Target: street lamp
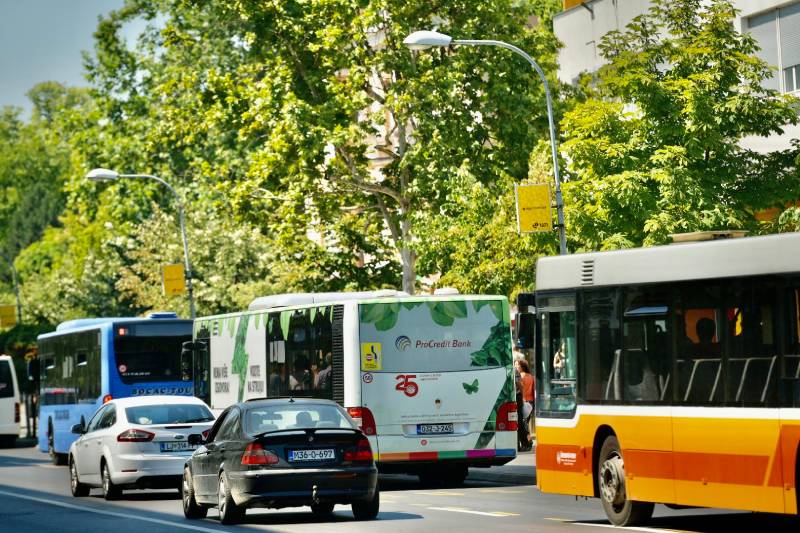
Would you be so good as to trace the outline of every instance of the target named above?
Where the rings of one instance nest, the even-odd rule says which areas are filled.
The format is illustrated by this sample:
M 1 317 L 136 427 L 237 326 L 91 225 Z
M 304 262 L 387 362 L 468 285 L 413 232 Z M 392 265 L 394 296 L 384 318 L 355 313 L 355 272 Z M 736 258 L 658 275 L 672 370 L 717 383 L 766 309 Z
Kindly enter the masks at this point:
M 502 41 L 490 40 L 471 40 L 453 39 L 449 36 L 435 31 L 416 31 L 407 36 L 403 43 L 412 50 L 423 50 L 433 47 L 446 47 L 452 44 L 476 46 L 496 46 L 508 49 L 525 58 L 539 75 L 544 85 L 546 98 L 552 154 L 554 169 L 557 213 L 559 230 L 560 254 L 564 255 L 567 253 L 563 206 L 558 158 L 551 96 L 548 83 L 542 70 L 533 58 L 517 47 Z
M 17 323 L 22 325 L 22 307 L 20 297 L 19 289 L 18 276 L 13 260 L 9 258 L 4 256 L 4 258 L 8 264 L 12 275 L 12 281 L 14 288 L 16 300 L 17 314 Z
M 169 189 L 174 195 L 177 201 L 184 253 L 185 269 L 185 276 L 190 308 L 190 315 L 193 320 L 196 316 L 193 293 L 192 276 L 189 255 L 187 237 L 185 228 L 184 211 L 181 199 L 177 192 L 165 181 L 157 176 L 142 174 L 120 174 L 113 170 L 99 168 L 95 168 L 86 174 L 86 178 L 92 181 L 112 181 L 125 178 L 138 179 L 148 179 L 155 180 Z

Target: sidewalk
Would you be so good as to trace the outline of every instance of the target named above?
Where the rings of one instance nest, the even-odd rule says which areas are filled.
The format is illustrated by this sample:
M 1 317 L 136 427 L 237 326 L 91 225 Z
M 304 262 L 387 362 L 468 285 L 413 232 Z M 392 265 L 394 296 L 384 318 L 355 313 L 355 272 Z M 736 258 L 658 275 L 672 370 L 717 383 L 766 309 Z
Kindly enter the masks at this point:
M 518 452 L 517 457 L 513 460 L 501 466 L 495 466 L 488 468 L 470 468 L 467 480 L 478 481 L 484 481 L 511 484 L 520 484 L 529 485 L 536 484 L 536 467 L 535 446 L 532 451 L 522 452 Z

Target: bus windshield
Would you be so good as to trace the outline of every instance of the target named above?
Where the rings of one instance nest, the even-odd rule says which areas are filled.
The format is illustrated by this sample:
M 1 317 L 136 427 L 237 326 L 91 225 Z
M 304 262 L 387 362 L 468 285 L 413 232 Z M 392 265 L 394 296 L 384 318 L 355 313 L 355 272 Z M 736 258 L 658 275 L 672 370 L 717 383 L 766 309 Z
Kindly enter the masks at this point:
M 360 305 L 360 326 L 362 370 L 397 373 L 402 372 L 443 372 L 466 371 L 501 367 L 510 364 L 509 333 L 504 325 L 502 300 L 434 300 L 425 302 L 375 303 Z
M 191 325 L 186 323 L 155 323 L 151 324 L 140 324 L 120 325 L 115 328 L 114 349 L 117 370 L 123 383 L 128 384 L 147 382 L 177 381 L 181 379 L 180 358 L 182 342 L 191 341 Z

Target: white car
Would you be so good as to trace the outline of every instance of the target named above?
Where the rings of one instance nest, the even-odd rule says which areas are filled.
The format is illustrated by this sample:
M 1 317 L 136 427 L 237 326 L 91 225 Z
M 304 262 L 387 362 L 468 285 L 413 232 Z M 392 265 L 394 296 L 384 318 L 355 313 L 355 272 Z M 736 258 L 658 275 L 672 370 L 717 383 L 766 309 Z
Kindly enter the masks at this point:
M 80 423 L 72 427 L 72 431 L 80 436 L 70 447 L 68 457 L 71 491 L 75 497 L 87 496 L 91 487 L 101 487 L 106 499 L 118 498 L 123 489 L 168 488 L 180 488 L 185 461 L 197 446 L 188 444 L 189 434 L 206 434 L 213 424 L 214 416 L 203 401 L 195 397 L 163 395 L 125 398 L 112 400 L 100 407 L 85 427 Z
M 13 447 L 16 439 L 20 432 L 20 399 L 19 390 L 12 358 L 6 355 L 0 355 L 0 445 Z

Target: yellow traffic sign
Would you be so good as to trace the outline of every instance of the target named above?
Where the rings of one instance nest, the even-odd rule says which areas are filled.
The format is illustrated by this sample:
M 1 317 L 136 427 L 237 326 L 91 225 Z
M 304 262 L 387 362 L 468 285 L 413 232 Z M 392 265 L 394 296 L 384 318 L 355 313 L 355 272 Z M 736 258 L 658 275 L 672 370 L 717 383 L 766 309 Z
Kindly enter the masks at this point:
M 17 320 L 16 307 L 13 305 L 0 305 L 0 327 L 12 327 L 17 324 Z
M 184 271 L 184 266 L 181 264 L 169 264 L 162 267 L 163 290 L 164 294 L 168 296 L 182 294 L 186 292 L 186 287 Z
M 515 185 L 515 189 L 517 212 L 518 232 L 522 233 L 537 232 L 546 232 L 552 230 L 552 220 L 551 209 L 550 188 L 549 184 L 529 184 L 527 185 Z

